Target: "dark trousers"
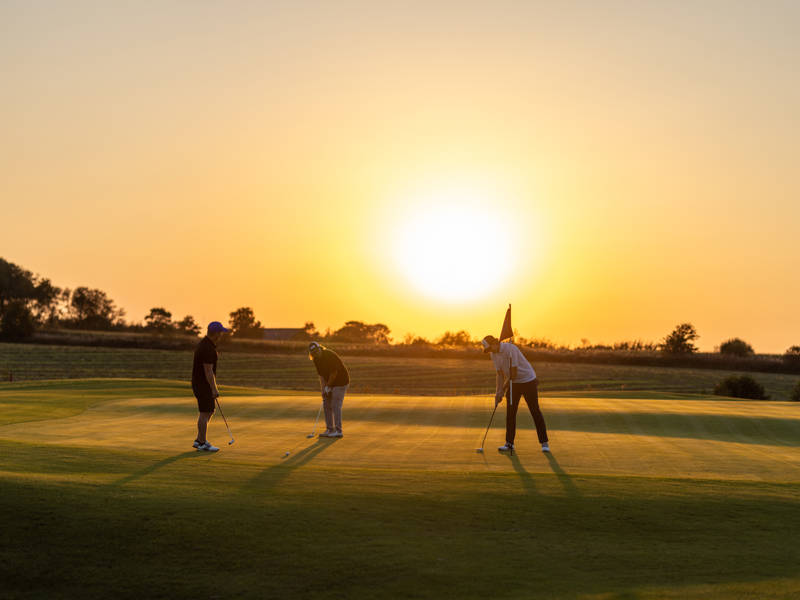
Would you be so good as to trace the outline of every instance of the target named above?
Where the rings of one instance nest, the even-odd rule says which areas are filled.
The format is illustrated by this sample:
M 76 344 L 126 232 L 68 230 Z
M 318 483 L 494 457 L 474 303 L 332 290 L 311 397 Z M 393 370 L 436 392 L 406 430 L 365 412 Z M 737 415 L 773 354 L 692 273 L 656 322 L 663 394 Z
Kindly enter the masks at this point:
M 538 403 L 538 380 L 536 379 L 525 383 L 513 383 L 512 388 L 513 395 L 512 400 L 507 406 L 506 423 L 506 441 L 513 443 L 515 438 L 516 430 L 516 417 L 521 397 L 524 397 L 533 418 L 536 428 L 539 441 L 541 443 L 547 442 L 548 439 L 545 422 Z

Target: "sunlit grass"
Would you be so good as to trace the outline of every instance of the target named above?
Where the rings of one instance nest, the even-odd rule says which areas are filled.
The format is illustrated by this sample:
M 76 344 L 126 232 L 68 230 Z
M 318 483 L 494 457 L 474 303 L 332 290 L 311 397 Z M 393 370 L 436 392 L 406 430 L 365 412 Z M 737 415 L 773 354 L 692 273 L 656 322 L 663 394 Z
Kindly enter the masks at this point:
M 541 399 L 554 447 L 551 457 L 539 452 L 528 415 L 521 411 L 517 455 L 509 458 L 492 450 L 502 439 L 501 417 L 489 433 L 485 455 L 474 453 L 490 415 L 486 399 L 478 397 L 411 397 L 350 394 L 345 400 L 345 439 L 327 442 L 307 439 L 320 400 L 313 394 L 224 389 L 223 403 L 237 442 L 227 447 L 223 424 L 215 418 L 209 433 L 224 449 L 214 456 L 192 451 L 195 408 L 183 382 L 93 380 L 12 385 L 0 390 L 0 402 L 16 411 L 15 422 L 0 427 L 0 509 L 7 518 L 0 534 L 0 565 L 7 598 L 109 597 L 362 598 L 412 597 L 511 598 L 784 598 L 800 592 L 799 552 L 794 541 L 800 530 L 800 430 L 794 404 L 715 400 L 704 397 L 603 398 L 594 393 Z M 208 564 L 213 576 L 197 577 L 197 564 Z M 58 397 L 71 408 L 62 416 Z

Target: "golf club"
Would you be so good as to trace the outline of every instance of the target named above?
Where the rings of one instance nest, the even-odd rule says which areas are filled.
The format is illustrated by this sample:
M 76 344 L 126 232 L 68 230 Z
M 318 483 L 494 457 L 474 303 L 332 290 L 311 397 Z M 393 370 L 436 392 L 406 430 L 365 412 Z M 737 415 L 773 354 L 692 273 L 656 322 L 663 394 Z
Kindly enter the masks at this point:
M 315 436 L 315 434 L 320 415 L 323 407 L 323 405 L 321 404 L 317 414 L 312 432 L 305 437 L 310 438 L 316 437 Z
M 480 448 L 477 448 L 476 451 L 478 453 L 484 453 L 484 444 L 493 420 L 494 415 L 499 404 L 499 402 L 496 402 L 490 418 L 489 423 L 487 426 L 486 431 L 483 437 Z
M 227 444 L 232 445 L 235 441 L 227 421 L 221 408 L 221 406 L 219 402 L 219 398 L 217 396 L 216 400 L 219 411 L 224 421 L 229 435 L 231 439 Z

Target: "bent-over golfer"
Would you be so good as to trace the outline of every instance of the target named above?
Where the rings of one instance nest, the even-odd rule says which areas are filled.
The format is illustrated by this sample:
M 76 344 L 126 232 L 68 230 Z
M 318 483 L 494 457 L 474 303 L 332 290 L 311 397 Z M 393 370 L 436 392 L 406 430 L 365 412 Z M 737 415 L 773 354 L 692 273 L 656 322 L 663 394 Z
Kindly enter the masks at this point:
M 199 451 L 215 452 L 220 449 L 206 440 L 208 424 L 215 411 L 215 399 L 220 395 L 216 381 L 218 355 L 216 347 L 221 337 L 230 330 L 226 328 L 217 320 L 208 325 L 207 334 L 198 344 L 194 353 L 192 376 L 192 389 L 197 401 L 199 415 L 197 423 L 197 436 L 193 446 Z
M 343 437 L 342 424 L 342 407 L 345 394 L 350 381 L 348 371 L 338 355 L 333 351 L 321 345 L 317 342 L 311 342 L 308 347 L 309 357 L 313 361 L 319 376 L 322 394 L 326 425 L 326 431 L 320 433 L 318 437 L 326 437 L 339 438 Z
M 516 416 L 521 397 L 525 398 L 534 421 L 542 451 L 549 452 L 548 437 L 545 422 L 538 403 L 538 381 L 533 367 L 514 344 L 501 342 L 493 336 L 489 335 L 482 339 L 483 353 L 489 352 L 496 370 L 496 382 L 495 407 L 499 404 L 505 395 L 508 400 L 506 418 L 506 444 L 497 449 L 502 452 L 513 452 L 516 430 Z

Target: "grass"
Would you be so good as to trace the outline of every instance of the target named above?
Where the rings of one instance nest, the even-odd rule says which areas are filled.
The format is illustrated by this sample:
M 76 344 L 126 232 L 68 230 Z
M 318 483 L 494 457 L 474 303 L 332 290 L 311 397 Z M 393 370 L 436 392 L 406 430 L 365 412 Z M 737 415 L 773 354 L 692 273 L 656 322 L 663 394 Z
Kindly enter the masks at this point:
M 95 377 L 114 378 L 127 377 L 187 380 L 191 371 L 192 351 L 19 344 L 0 344 L 0 375 L 11 371 L 17 380 L 38 380 Z M 371 393 L 442 395 L 493 394 L 494 374 L 489 360 L 351 356 L 343 355 L 352 377 L 351 392 Z M 534 362 L 543 390 L 550 392 L 567 390 L 658 391 L 676 393 L 709 393 L 720 380 L 737 373 L 717 370 L 555 362 Z M 316 390 L 319 385 L 314 369 L 304 352 L 291 354 L 227 353 L 222 346 L 218 377 L 223 384 L 277 389 Z M 800 379 L 796 375 L 753 373 L 753 377 L 763 385 L 773 400 L 790 400 L 792 390 Z
M 129 380 L 8 383 L 0 391 L 5 422 L 0 428 L 0 511 L 7 516 L 0 531 L 0 568 L 4 598 L 286 598 L 300 595 L 305 598 L 788 598 L 800 595 L 800 512 L 800 420 L 795 403 L 727 401 L 700 395 L 586 392 L 543 395 L 542 406 L 551 434 L 553 455 L 539 453 L 529 415 L 520 412 L 517 455 L 508 458 L 492 450 L 502 441 L 501 419 L 496 418 L 483 455 L 475 453 L 490 414 L 487 399 L 467 396 L 427 397 L 349 393 L 345 401 L 345 438 L 325 441 L 307 439 L 319 399 L 313 394 L 225 388 L 223 403 L 237 442 L 215 455 L 198 454 L 187 447 L 193 436 L 194 406 L 184 382 Z M 210 439 L 224 443 L 225 427 L 214 420 Z

